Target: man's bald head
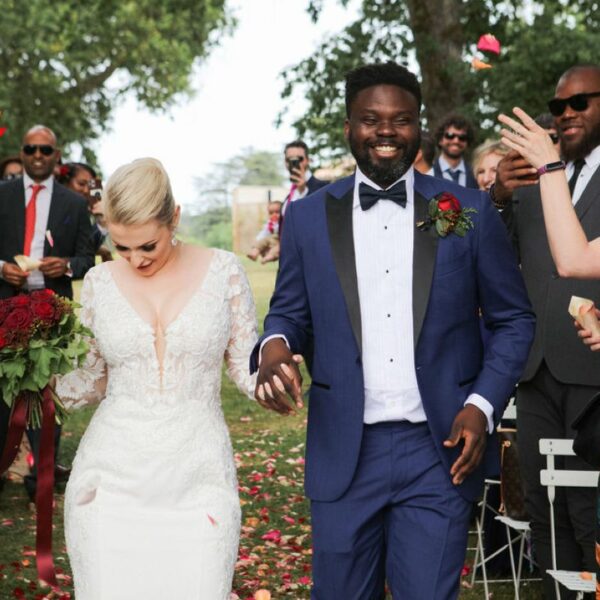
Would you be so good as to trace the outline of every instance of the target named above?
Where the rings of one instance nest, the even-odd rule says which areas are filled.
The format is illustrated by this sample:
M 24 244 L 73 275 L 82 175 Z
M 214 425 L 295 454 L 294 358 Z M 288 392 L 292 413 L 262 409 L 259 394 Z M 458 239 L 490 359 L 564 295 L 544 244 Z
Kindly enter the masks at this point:
M 23 139 L 23 144 L 27 144 L 26 140 L 31 134 L 42 133 L 42 132 L 46 134 L 52 139 L 52 144 L 55 148 L 57 145 L 57 138 L 54 132 L 48 127 L 44 125 L 38 124 L 29 129 L 26 133 Z

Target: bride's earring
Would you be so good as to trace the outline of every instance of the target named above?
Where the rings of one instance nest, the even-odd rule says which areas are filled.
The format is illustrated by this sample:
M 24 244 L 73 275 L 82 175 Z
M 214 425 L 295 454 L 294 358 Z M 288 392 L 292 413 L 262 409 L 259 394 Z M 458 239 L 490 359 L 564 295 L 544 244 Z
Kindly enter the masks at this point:
M 175 235 L 175 232 L 173 232 L 171 239 L 171 245 L 174 247 L 176 247 L 178 243 L 178 240 Z

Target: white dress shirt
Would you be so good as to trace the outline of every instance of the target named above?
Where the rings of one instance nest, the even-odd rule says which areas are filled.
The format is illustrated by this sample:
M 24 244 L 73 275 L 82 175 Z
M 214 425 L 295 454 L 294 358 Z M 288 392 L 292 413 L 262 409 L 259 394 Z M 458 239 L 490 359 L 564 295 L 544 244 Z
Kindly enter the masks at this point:
M 585 158 L 585 164 L 582 168 L 576 182 L 572 199 L 574 205 L 577 203 L 591 178 L 600 164 L 600 144 L 589 154 Z M 574 171 L 574 162 L 570 161 L 567 165 L 566 173 L 567 178 L 569 181 Z
M 459 171 L 459 177 L 458 182 L 461 186 L 466 187 L 466 164 L 462 158 L 460 162 L 456 167 L 451 167 L 441 154 L 439 157 L 439 162 L 443 177 L 444 178 L 451 181 L 455 181 L 449 171 Z

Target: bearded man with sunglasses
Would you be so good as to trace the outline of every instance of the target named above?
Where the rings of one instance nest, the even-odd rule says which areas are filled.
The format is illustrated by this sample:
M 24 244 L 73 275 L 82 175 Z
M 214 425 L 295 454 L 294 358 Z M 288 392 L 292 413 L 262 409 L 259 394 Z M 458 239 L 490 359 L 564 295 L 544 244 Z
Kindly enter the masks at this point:
M 24 137 L 20 155 L 24 170 L 23 177 L 8 182 L 0 186 L 0 298 L 8 298 L 21 292 L 44 288 L 48 288 L 63 296 L 73 298 L 72 279 L 81 279 L 94 263 L 94 249 L 92 245 L 92 231 L 85 199 L 54 181 L 53 170 L 60 156 L 55 134 L 47 127 L 39 125 L 29 130 Z M 15 264 L 14 256 L 24 254 L 41 261 L 39 270 L 25 272 Z M 0 451 L 4 448 L 8 417 L 6 404 L 0 400 Z M 35 475 L 26 479 L 26 488 L 31 498 L 35 492 Z M 69 472 L 58 466 L 57 479 L 65 479 Z M 29 436 L 35 453 L 38 437 L 35 431 Z
M 435 140 L 440 153 L 438 157 L 434 162 L 432 170 L 428 174 L 449 180 L 468 188 L 479 189 L 471 167 L 465 160 L 465 154 L 474 140 L 474 131 L 470 122 L 465 118 L 459 115 L 449 115 L 438 126 L 435 135 Z
M 546 234 L 538 183 L 539 173 L 513 150 L 499 163 L 495 184 L 490 194 L 508 226 L 518 252 L 526 285 L 537 317 L 536 337 L 517 394 L 517 426 L 519 433 L 519 453 L 538 564 L 542 573 L 552 567 L 547 490 L 540 485 L 539 471 L 546 466 L 539 453 L 538 443 L 540 438 L 574 438 L 572 422 L 594 394 L 600 391 L 600 366 L 596 356 L 587 349 L 573 333 L 572 320 L 566 311 L 572 294 L 600 301 L 600 281 L 561 278 L 552 259 Z M 579 65 L 569 69 L 559 79 L 554 98 L 548 103 L 559 138 L 561 156 L 565 162 L 546 166 L 548 170 L 565 168 L 576 213 L 589 241 L 600 236 L 600 65 Z M 555 505 L 557 562 L 558 569 L 578 571 L 594 571 L 595 489 L 557 488 Z M 570 469 L 592 469 L 587 463 L 575 456 L 565 458 L 564 467 Z M 546 575 L 544 582 L 545 597 L 555 597 L 551 580 Z

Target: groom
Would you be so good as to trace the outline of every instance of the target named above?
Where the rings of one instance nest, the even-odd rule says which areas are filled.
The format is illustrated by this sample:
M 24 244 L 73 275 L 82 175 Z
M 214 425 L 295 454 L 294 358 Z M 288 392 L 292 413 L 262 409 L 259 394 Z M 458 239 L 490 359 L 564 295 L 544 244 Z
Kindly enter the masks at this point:
M 400 65 L 389 63 L 361 66 L 347 75 L 345 134 L 358 166 L 355 175 L 335 182 L 288 209 L 276 288 L 262 337 L 251 356 L 251 371 L 258 370 L 256 397 L 263 406 L 287 414 L 302 403 L 301 380 L 293 355 L 303 353 L 312 336 L 314 345 L 307 438 L 305 490 L 311 501 L 313 536 L 313 600 L 381 600 L 386 579 L 394 598 L 441 600 L 457 597 L 472 501 L 478 497 L 488 468 L 497 460 L 490 437 L 524 365 L 534 332 L 534 317 L 502 222 L 485 194 L 415 172 L 411 165 L 419 148 L 421 92 L 416 77 Z M 444 191 L 476 212 L 462 213 L 462 222 L 470 218 L 474 226 L 462 237 L 453 232 L 441 238 L 427 214 L 430 201 Z M 492 334 L 484 349 L 480 337 L 480 317 Z

